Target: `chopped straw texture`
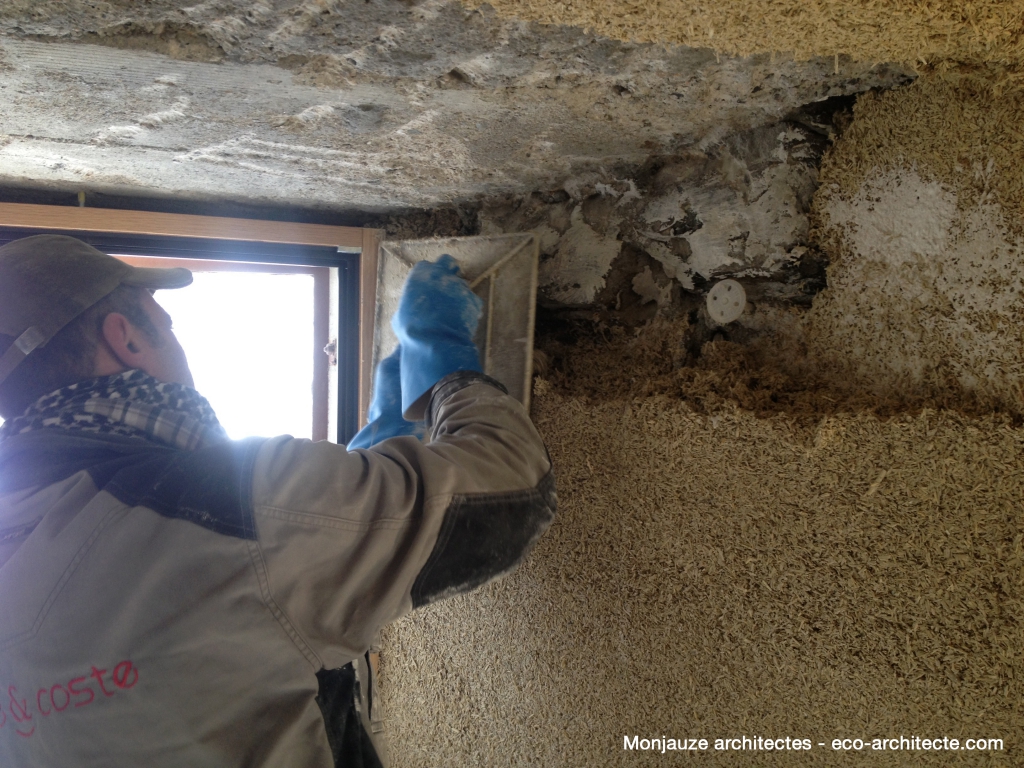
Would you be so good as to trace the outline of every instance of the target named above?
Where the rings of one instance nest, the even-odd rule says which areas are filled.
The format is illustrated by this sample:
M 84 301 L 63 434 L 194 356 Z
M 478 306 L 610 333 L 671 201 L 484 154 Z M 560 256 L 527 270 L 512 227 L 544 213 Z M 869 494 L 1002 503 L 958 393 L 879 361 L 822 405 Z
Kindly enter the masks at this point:
M 535 385 L 534 418 L 550 449 L 559 481 L 559 518 L 520 571 L 473 593 L 423 609 L 385 629 L 381 665 L 382 709 L 394 766 L 661 766 L 692 761 L 703 766 L 875 766 L 1024 766 L 1024 429 L 1024 337 L 1020 159 L 1019 99 L 962 77 L 958 82 L 927 79 L 899 91 L 860 100 L 853 125 L 826 158 L 816 205 L 817 233 L 832 262 L 827 289 L 804 318 L 780 311 L 758 342 L 708 342 L 694 360 L 685 323 L 656 323 L 632 339 L 623 332 L 548 351 L 559 363 Z M 1021 3 L 877 3 L 542 3 L 497 1 L 500 12 L 541 20 L 588 25 L 613 36 L 704 44 L 735 54 L 775 48 L 811 55 L 837 51 L 868 59 L 895 60 L 943 55 L 1013 64 L 1021 62 Z M 1003 738 L 1002 752 L 871 751 L 857 756 L 832 751 L 835 738 L 902 737 Z M 707 752 L 683 755 L 623 750 L 623 736 L 709 739 Z M 810 752 L 718 751 L 715 738 L 809 738 Z
M 599 34 L 620 40 L 671 43 L 708 48 L 730 55 L 782 52 L 791 53 L 798 59 L 845 56 L 864 62 L 897 62 L 927 68 L 938 61 L 979 66 L 993 66 L 1010 71 L 1012 80 L 1024 62 L 1024 4 L 994 0 L 957 2 L 953 0 L 818 0 L 783 0 L 767 3 L 756 0 L 726 0 L 717 3 L 700 0 L 569 0 L 488 0 L 498 13 L 509 18 L 587 28 Z
M 1018 160 L 1024 156 L 1024 136 L 1017 126 L 1024 109 L 1024 92 L 1000 93 L 975 81 L 947 82 L 931 76 L 904 88 L 859 99 L 852 124 L 824 159 L 812 212 L 815 236 L 829 256 L 828 289 L 817 296 L 807 322 L 809 351 L 834 380 L 844 379 L 857 388 L 957 402 L 976 410 L 1000 410 L 1024 416 L 1024 185 Z
M 539 379 L 534 414 L 558 470 L 560 516 L 521 570 L 474 593 L 423 609 L 385 630 L 382 664 L 383 712 L 394 766 L 479 765 L 624 766 L 677 764 L 684 756 L 623 751 L 623 736 L 810 738 L 810 753 L 748 752 L 742 756 L 711 749 L 695 758 L 702 765 L 829 766 L 852 758 L 816 745 L 836 738 L 913 735 L 1004 738 L 1005 752 L 971 755 L 970 765 L 1020 765 L 1024 759 L 1024 644 L 1020 507 L 1024 492 L 1024 434 L 994 417 L 975 420 L 935 410 L 886 420 L 863 414 L 839 414 L 802 426 L 783 413 L 760 418 L 732 407 L 696 414 L 689 403 L 663 395 L 598 401 L 558 391 Z M 882 752 L 870 754 L 871 766 L 960 764 L 961 757 L 944 753 Z
M 1019 124 L 1024 111 L 1024 91 L 1004 91 L 977 78 L 950 79 L 932 76 L 920 78 L 910 85 L 884 92 L 863 94 L 855 105 L 853 122 L 823 159 L 814 209 L 819 213 L 837 196 L 852 199 L 866 179 L 880 170 L 913 168 L 923 179 L 940 183 L 956 194 L 960 209 L 965 211 L 984 204 L 997 204 L 1005 211 L 1005 225 L 1017 234 L 1024 234 L 1024 180 L 1019 167 L 1024 154 L 1024 133 Z

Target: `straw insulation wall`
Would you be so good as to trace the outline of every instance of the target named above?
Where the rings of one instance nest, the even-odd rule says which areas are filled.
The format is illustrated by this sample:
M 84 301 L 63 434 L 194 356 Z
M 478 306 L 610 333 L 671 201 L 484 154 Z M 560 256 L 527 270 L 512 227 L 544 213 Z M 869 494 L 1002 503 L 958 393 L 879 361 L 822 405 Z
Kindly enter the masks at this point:
M 926 68 L 935 62 L 996 65 L 1019 75 L 1024 58 L 1024 5 L 1000 0 L 903 0 L 896 2 L 877 0 L 777 0 L 768 4 L 757 0 L 648 0 L 640 4 L 632 0 L 575 0 L 569 3 L 552 0 L 487 0 L 500 14 L 511 18 L 588 28 L 613 39 L 673 43 L 700 48 L 711 48 L 725 54 L 746 56 L 757 53 L 792 52 L 798 58 L 849 56 L 858 61 L 911 63 Z
M 1018 167 L 1024 152 L 1024 136 L 1017 127 L 1024 110 L 1024 91 L 1000 93 L 975 82 L 950 83 L 931 76 L 906 87 L 859 99 L 852 126 L 824 160 L 814 206 L 819 238 L 830 258 L 829 288 L 817 297 L 808 320 L 810 349 L 833 378 L 882 394 L 929 398 L 943 403 L 1024 414 L 1024 187 Z
M 936 411 L 884 421 L 865 415 L 839 415 L 800 427 L 784 414 L 762 419 L 735 409 L 696 414 L 686 402 L 663 396 L 598 402 L 553 391 L 540 381 L 534 414 L 559 472 L 560 518 L 521 571 L 478 592 L 425 609 L 385 630 L 383 662 L 384 719 L 395 766 L 480 765 L 665 765 L 665 755 L 624 753 L 622 736 L 811 738 L 815 743 L 845 736 L 932 733 L 964 738 L 985 732 L 1015 745 L 996 765 L 1020 764 L 1024 729 L 1018 703 L 1023 697 L 1020 502 L 1024 495 L 1024 434 L 995 419 L 972 421 Z M 762 753 L 743 765 L 834 765 L 832 750 L 815 749 L 801 756 Z M 872 755 L 872 765 L 947 765 L 949 755 Z M 737 765 L 737 755 L 708 751 L 700 765 Z
M 1024 764 L 1024 593 L 1022 535 L 1024 432 L 1021 428 L 1021 194 L 1012 161 L 1022 156 L 1012 114 L 1021 114 L 1019 99 L 970 86 L 922 80 L 910 87 L 860 101 L 853 124 L 825 159 L 815 205 L 818 239 L 830 257 L 829 286 L 807 314 L 759 308 L 745 323 L 780 326 L 759 349 L 709 342 L 695 363 L 683 350 L 687 324 L 661 325 L 568 349 L 563 366 L 537 382 L 533 415 L 550 448 L 559 478 L 560 517 L 522 570 L 475 593 L 417 612 L 385 630 L 382 660 L 383 711 L 394 765 L 666 765 L 667 756 L 623 751 L 623 736 L 811 738 L 810 754 L 759 753 L 742 757 L 742 765 L 836 765 L 836 754 L 815 745 L 835 738 L 922 734 L 1005 739 L 1005 753 L 971 756 L 963 765 Z M 963 754 L 871 753 L 872 766 L 960 764 Z M 710 750 L 698 758 L 701 765 L 738 765 L 737 755 Z

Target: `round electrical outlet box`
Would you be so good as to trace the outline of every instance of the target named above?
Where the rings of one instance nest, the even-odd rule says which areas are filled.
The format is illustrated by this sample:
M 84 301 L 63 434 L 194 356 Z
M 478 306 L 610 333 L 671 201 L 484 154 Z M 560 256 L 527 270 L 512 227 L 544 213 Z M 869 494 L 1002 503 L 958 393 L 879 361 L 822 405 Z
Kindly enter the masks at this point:
M 746 304 L 746 294 L 742 285 L 737 281 L 730 279 L 725 279 L 715 284 L 708 293 L 706 301 L 709 314 L 714 321 L 723 325 L 738 319 L 743 312 Z

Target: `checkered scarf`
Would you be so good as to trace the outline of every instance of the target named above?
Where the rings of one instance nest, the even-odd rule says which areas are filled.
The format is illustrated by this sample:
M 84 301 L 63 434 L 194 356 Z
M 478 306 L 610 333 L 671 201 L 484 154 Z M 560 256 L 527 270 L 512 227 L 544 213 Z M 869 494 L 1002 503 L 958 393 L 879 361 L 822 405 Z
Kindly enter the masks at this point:
M 161 382 L 137 368 L 121 373 L 79 382 L 46 395 L 38 400 L 21 416 L 6 422 L 0 428 L 0 442 L 16 434 L 47 428 L 138 437 L 185 450 L 193 450 L 229 439 L 208 401 L 193 389 L 180 384 Z

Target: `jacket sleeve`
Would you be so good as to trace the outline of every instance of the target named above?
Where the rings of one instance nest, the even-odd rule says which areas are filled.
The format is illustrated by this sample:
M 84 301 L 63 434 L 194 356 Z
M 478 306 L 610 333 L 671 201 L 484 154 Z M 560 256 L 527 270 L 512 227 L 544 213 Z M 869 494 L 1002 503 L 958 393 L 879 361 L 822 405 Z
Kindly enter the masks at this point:
M 343 445 L 281 437 L 267 441 L 255 459 L 251 505 L 257 538 L 249 545 L 265 603 L 296 643 L 327 667 L 344 664 L 365 650 L 381 626 L 424 604 L 470 590 L 515 568 L 554 519 L 556 499 L 551 465 L 542 442 L 523 407 L 494 380 L 475 372 L 456 372 L 435 385 L 428 408 L 429 443 L 410 436 L 392 438 L 366 450 L 347 451 Z

